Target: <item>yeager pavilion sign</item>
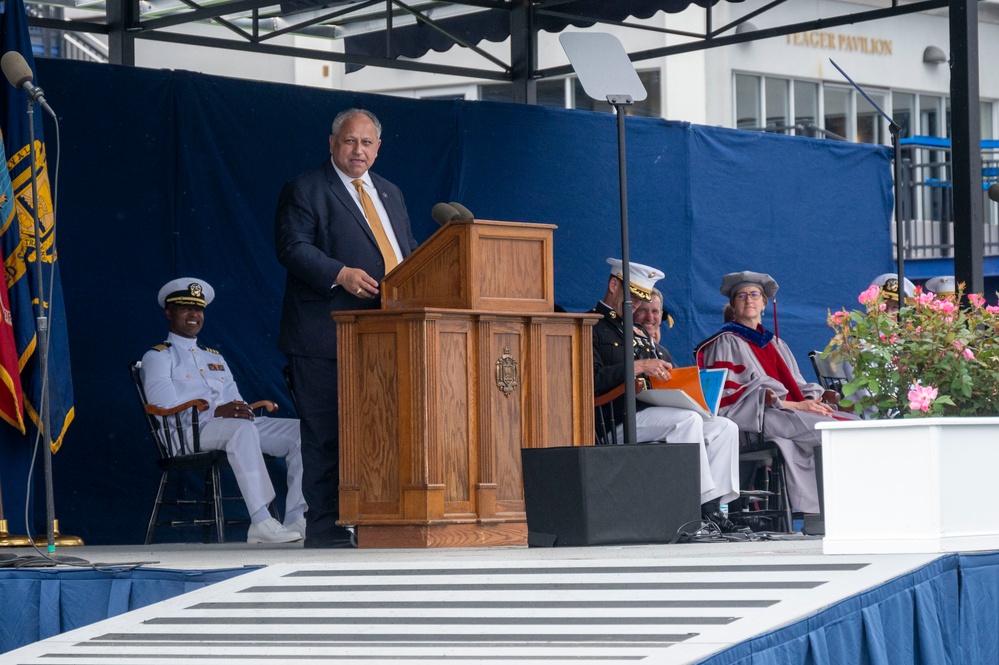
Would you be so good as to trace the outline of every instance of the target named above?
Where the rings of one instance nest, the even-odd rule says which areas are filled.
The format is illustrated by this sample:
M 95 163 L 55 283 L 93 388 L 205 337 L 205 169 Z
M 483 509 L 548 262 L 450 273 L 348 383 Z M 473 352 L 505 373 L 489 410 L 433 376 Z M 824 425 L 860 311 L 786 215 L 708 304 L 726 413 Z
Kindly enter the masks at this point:
M 812 31 L 787 35 L 787 44 L 794 46 L 817 48 L 874 55 L 892 56 L 893 41 L 889 39 L 882 39 L 816 30 Z

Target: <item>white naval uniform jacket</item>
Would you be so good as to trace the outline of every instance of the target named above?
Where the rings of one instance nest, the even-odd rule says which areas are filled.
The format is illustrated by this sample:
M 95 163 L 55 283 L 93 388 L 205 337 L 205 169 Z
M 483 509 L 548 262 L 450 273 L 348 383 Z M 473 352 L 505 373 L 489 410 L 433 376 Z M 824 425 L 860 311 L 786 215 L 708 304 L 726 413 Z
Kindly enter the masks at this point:
M 235 381 L 224 358 L 218 352 L 196 344 L 196 339 L 185 338 L 170 332 L 165 344 L 158 345 L 145 353 L 142 359 L 141 375 L 148 402 L 162 408 L 171 408 L 193 399 L 204 399 L 209 403 L 209 410 L 199 413 L 199 419 L 202 424 L 212 418 L 217 407 L 235 400 L 242 400 Z M 181 417 L 186 427 L 190 427 L 191 414 L 186 411 Z

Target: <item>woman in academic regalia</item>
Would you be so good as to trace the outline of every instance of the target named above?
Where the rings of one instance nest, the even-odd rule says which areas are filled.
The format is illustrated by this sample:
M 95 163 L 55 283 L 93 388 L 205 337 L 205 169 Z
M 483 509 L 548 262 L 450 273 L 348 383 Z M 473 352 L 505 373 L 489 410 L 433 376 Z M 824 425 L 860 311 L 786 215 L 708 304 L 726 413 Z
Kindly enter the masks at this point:
M 815 513 L 819 510 L 814 461 L 814 447 L 821 444 L 820 433 L 814 429 L 817 422 L 835 420 L 855 420 L 856 416 L 835 410 L 833 391 L 826 391 L 818 384 L 805 381 L 787 344 L 762 326 L 762 318 L 768 304 L 778 290 L 777 282 L 768 274 L 745 271 L 724 275 L 720 292 L 729 298 L 733 319 L 723 325 L 719 332 L 698 345 L 696 352 L 698 365 L 703 368 L 723 368 L 729 370 L 718 414 L 735 421 L 741 431 L 763 433 L 765 439 L 778 445 L 786 461 L 789 494 L 792 510 L 803 513 Z

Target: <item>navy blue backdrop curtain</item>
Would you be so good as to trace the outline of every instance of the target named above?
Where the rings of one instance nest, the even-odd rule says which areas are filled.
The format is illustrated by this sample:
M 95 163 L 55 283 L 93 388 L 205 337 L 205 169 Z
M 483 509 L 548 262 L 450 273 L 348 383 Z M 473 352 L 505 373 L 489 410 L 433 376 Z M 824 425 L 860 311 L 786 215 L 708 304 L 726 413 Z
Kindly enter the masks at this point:
M 803 138 L 794 140 L 795 150 L 788 150 L 786 137 L 763 133 L 692 127 L 689 162 L 691 213 L 690 231 L 698 251 L 693 252 L 690 285 L 694 308 L 691 313 L 696 334 L 702 338 L 719 328 L 726 299 L 718 293 L 723 273 L 750 270 L 772 274 L 778 283 L 778 322 L 781 336 L 789 343 L 806 377 L 812 376 L 807 351 L 824 348 L 830 336 L 824 324 L 828 310 L 859 307 L 857 297 L 879 273 L 894 270 L 889 240 L 893 198 L 888 173 L 891 167 L 891 150 L 885 147 Z M 773 305 L 768 307 L 764 325 L 773 332 Z
M 994 609 L 989 616 L 979 615 L 980 622 L 961 622 L 966 599 L 959 588 L 959 569 L 967 558 L 950 555 L 880 586 L 847 599 L 805 620 L 741 643 L 717 655 L 701 661 L 702 665 L 836 665 L 848 663 L 862 665 L 969 665 L 994 661 L 962 658 L 962 650 L 981 635 L 995 632 L 996 615 Z M 995 558 L 980 570 L 979 587 L 996 584 Z
M 603 294 L 609 269 L 603 259 L 620 255 L 616 122 L 613 115 L 501 104 L 413 100 L 68 61 L 40 60 L 38 66 L 50 102 L 61 116 L 63 147 L 59 197 L 60 251 L 76 393 L 76 418 L 55 461 L 56 511 L 62 529 L 94 544 L 141 542 L 158 479 L 155 458 L 125 367 L 166 335 L 166 323 L 154 297 L 160 285 L 177 276 L 197 276 L 214 284 L 217 293 L 200 340 L 225 354 L 247 399 L 275 398 L 289 414 L 292 409 L 280 375 L 284 360 L 275 345 L 284 275 L 273 253 L 273 210 L 282 182 L 328 158 L 329 125 L 337 110 L 356 105 L 372 109 L 384 124 L 383 142 L 375 170 L 403 188 L 417 240 L 424 241 L 436 228 L 428 213 L 436 202 L 460 200 L 481 218 L 558 224 L 554 240 L 556 301 L 571 311 L 587 311 Z M 717 290 L 722 273 L 745 268 L 770 271 L 781 283 L 781 332 L 804 365 L 807 351 L 826 341 L 825 310 L 851 304 L 872 276 L 892 269 L 888 223 L 892 176 L 883 150 L 873 147 L 748 133 L 645 118 L 628 118 L 627 141 L 632 259 L 664 269 L 666 301 L 678 324 L 663 339 L 680 363 L 692 363 L 691 346 L 717 328 L 721 303 Z M 24 498 L 3 493 L 12 523 Z M 201 539 L 198 531 L 173 537 Z M 10 473 L 0 453 L 0 473 Z

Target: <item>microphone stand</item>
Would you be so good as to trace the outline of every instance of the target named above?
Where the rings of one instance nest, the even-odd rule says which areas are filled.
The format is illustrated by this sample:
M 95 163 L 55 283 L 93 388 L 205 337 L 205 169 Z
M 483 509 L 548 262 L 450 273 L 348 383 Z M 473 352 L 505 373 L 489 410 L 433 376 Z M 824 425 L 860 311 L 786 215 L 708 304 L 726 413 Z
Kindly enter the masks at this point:
M 42 385 L 39 414 L 43 449 L 45 494 L 46 498 L 46 540 L 48 554 L 54 554 L 57 542 L 62 545 L 83 545 L 82 540 L 75 536 L 62 536 L 58 532 L 58 523 L 55 517 L 52 463 L 49 385 L 49 320 L 46 314 L 47 305 L 42 268 L 42 244 L 36 164 L 34 118 L 33 110 L 35 102 L 28 96 L 27 111 L 29 133 L 30 177 L 31 182 L 33 230 L 35 249 L 35 266 L 34 273 L 38 303 L 36 311 L 36 329 L 39 358 L 39 368 L 42 378 Z M 52 249 L 53 255 L 57 249 L 53 243 Z
M 893 174 L 894 184 L 895 212 L 896 233 L 897 275 L 900 300 L 899 305 L 899 310 L 904 306 L 905 288 L 904 265 L 905 261 L 904 254 L 904 229 L 902 191 L 902 164 L 900 138 L 901 128 L 893 119 L 889 118 L 889 132 L 891 136 L 894 154 Z
M 40 224 L 38 209 L 38 196 L 36 166 L 33 103 L 29 96 L 27 107 L 29 133 L 30 177 L 32 197 L 32 212 L 35 249 L 35 279 L 38 302 L 36 313 L 36 331 L 38 338 L 39 368 L 42 378 L 42 386 L 39 412 L 41 421 L 46 499 L 47 546 L 49 554 L 55 552 L 54 501 L 52 470 L 51 435 L 48 390 L 48 366 L 49 336 L 42 266 L 42 248 Z
M 637 442 L 634 357 L 634 334 L 633 313 L 630 292 L 631 280 L 628 223 L 628 207 L 625 146 L 625 118 L 624 107 L 633 104 L 633 98 L 629 95 L 608 95 L 607 100 L 615 110 L 617 119 L 618 157 L 619 171 L 623 290 L 622 313 L 624 330 L 625 384 L 625 402 L 624 443 L 632 444 Z
M 901 164 L 900 125 L 879 106 L 837 63 L 830 58 L 832 64 L 863 97 L 888 123 L 893 145 L 894 155 L 893 173 L 896 232 L 896 249 L 897 275 L 900 299 L 899 303 L 900 311 L 904 303 L 905 290 L 904 271 L 904 254 L 905 246 L 903 212 L 903 205 L 901 197 L 901 185 L 902 169 Z M 898 317 L 901 319 L 901 310 Z

